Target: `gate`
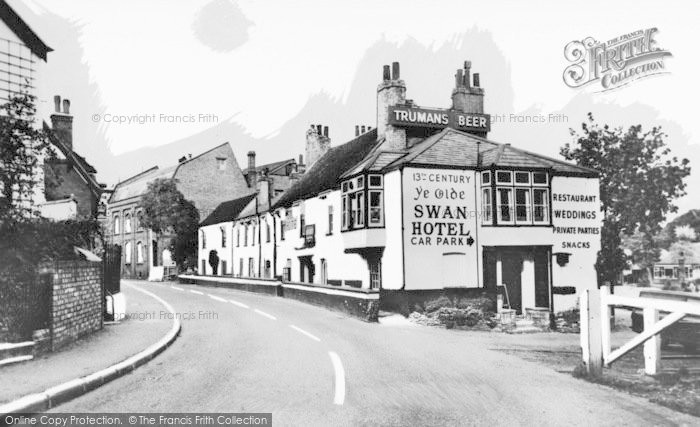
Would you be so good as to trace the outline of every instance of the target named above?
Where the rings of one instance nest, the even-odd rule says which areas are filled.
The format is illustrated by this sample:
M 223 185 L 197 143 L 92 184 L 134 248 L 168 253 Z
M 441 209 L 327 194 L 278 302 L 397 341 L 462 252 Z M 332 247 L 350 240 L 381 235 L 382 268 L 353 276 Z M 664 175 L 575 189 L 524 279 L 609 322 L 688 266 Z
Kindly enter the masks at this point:
M 700 316 L 700 304 L 689 302 L 682 302 L 670 300 L 619 296 L 610 294 L 608 288 L 604 286 L 599 289 L 587 290 L 580 300 L 581 340 L 581 345 L 583 353 L 583 360 L 589 374 L 600 375 L 604 366 L 608 366 L 637 347 L 643 345 L 645 368 L 645 373 L 651 375 L 657 374 L 660 370 L 661 332 L 686 316 Z M 615 306 L 622 306 L 643 309 L 644 331 L 614 351 L 611 347 L 611 309 Z M 668 313 L 665 317 L 661 318 L 661 312 Z
M 108 245 L 105 249 L 103 259 L 103 287 L 105 292 L 105 296 L 115 294 L 120 292 L 121 262 L 121 246 L 114 244 L 116 245 Z

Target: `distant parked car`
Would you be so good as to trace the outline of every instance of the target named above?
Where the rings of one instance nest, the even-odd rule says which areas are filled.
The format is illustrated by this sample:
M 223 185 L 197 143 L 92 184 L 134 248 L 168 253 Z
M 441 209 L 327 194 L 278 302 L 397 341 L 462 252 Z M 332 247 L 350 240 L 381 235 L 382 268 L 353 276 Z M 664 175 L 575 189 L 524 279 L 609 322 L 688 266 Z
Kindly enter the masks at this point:
M 693 316 L 687 316 L 679 321 L 668 327 L 661 332 L 662 347 L 666 348 L 673 343 L 679 343 L 688 351 L 693 351 L 700 347 L 700 318 Z M 700 295 L 695 293 L 676 291 L 648 290 L 641 290 L 639 296 L 645 298 L 651 298 L 662 299 L 681 302 L 692 302 L 700 304 Z M 643 313 L 642 309 L 637 308 L 632 310 L 632 330 L 640 334 L 644 330 Z M 661 312 L 663 317 L 668 312 Z

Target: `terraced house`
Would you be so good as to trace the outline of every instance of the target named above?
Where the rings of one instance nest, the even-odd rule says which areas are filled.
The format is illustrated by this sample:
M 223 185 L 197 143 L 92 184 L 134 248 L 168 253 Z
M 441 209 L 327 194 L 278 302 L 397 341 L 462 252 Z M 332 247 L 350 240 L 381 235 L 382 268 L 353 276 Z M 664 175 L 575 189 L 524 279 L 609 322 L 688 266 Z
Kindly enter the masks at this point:
M 384 307 L 432 298 L 447 290 L 467 294 L 502 295 L 502 304 L 518 313 L 560 311 L 575 306 L 577 292 L 596 285 L 595 262 L 599 248 L 601 223 L 598 172 L 488 139 L 491 118 L 484 111 L 484 93 L 477 74 L 471 75 L 469 61 L 457 71 L 449 109 L 422 108 L 406 97 L 406 84 L 400 77 L 399 63 L 384 67 L 382 80 L 377 89 L 377 125 L 347 142 L 333 147 L 313 129 L 307 135 L 307 171 L 252 222 L 231 227 L 231 238 L 237 243 L 242 239 L 246 252 L 233 245 L 227 261 L 234 267 L 217 273 L 245 277 L 276 277 L 286 282 L 348 290 L 358 288 L 380 293 Z M 200 250 L 200 274 L 212 274 L 206 267 L 207 253 Z M 203 227 L 200 239 L 212 240 L 211 224 Z M 237 220 L 244 220 L 245 214 L 239 212 Z

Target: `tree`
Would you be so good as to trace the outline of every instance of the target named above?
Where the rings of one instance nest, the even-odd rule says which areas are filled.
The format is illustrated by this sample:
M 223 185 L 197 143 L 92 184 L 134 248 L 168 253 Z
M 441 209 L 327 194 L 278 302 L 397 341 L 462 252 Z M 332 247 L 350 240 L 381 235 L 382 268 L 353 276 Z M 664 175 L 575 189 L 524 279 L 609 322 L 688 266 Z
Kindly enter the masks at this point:
M 140 201 L 141 215 L 139 219 L 145 227 L 152 230 L 160 239 L 168 235 L 173 235 L 169 245 L 175 261 L 182 270 L 190 266 L 196 266 L 197 252 L 197 232 L 199 221 L 199 214 L 195 206 L 177 189 L 176 180 L 172 179 L 157 179 L 149 184 L 146 192 Z
M 597 170 L 600 175 L 600 198 L 603 214 L 603 226 L 601 232 L 601 248 L 596 265 L 599 284 L 608 281 L 616 284 L 625 266 L 625 256 L 621 249 L 622 236 L 630 236 L 639 231 L 643 236 L 641 240 L 647 253 L 650 245 L 654 245 L 654 238 L 661 230 L 661 224 L 669 212 L 676 212 L 677 208 L 673 203 L 674 199 L 684 195 L 686 185 L 683 181 L 690 173 L 689 160 L 672 157 L 660 127 L 654 127 L 649 131 L 643 131 L 641 125 L 631 126 L 626 132 L 620 127 L 613 129 L 606 125 L 600 127 L 589 112 L 587 122 L 582 123 L 582 134 L 570 129 L 574 142 L 565 144 L 560 151 L 566 160 L 574 161 L 579 165 Z M 647 264 L 644 268 L 651 269 L 652 265 Z
M 13 98 L 0 107 L 0 222 L 11 220 L 20 220 L 35 214 L 32 204 L 32 196 L 38 185 L 41 175 L 37 175 L 37 169 L 40 165 L 40 157 L 45 156 L 56 156 L 49 144 L 47 134 L 42 130 L 35 128 L 35 109 L 33 97 L 25 94 Z

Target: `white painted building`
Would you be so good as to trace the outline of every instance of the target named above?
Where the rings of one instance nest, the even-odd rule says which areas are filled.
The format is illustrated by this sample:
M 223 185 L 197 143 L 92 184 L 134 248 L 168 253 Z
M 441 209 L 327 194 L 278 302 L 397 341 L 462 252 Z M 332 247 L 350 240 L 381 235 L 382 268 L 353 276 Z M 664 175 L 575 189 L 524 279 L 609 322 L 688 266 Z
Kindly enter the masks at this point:
M 233 275 L 247 277 L 278 277 L 286 281 L 320 285 L 382 289 L 382 298 L 432 298 L 446 290 L 476 295 L 484 292 L 503 295 L 506 304 L 520 313 L 528 309 L 559 311 L 574 307 L 577 293 L 597 285 L 594 265 L 600 246 L 601 219 L 598 172 L 486 139 L 490 124 L 488 115 L 483 114 L 483 92 L 476 73 L 472 82 L 468 63 L 457 72 L 451 110 L 419 108 L 406 98 L 406 85 L 399 77 L 399 66 L 395 62 L 392 70 L 385 66 L 384 78 L 377 91 L 377 126 L 344 144 L 333 147 L 329 144 L 313 145 L 317 142 L 307 134 L 307 152 L 319 153 L 299 181 L 272 203 L 271 211 L 254 217 L 241 215 L 236 226 L 231 226 L 233 240 L 246 227 L 259 231 L 273 225 L 271 241 L 264 240 L 260 246 L 236 246 L 232 251 Z M 215 224 L 202 227 L 207 236 L 215 232 Z M 200 262 L 205 261 L 206 253 L 200 250 Z

